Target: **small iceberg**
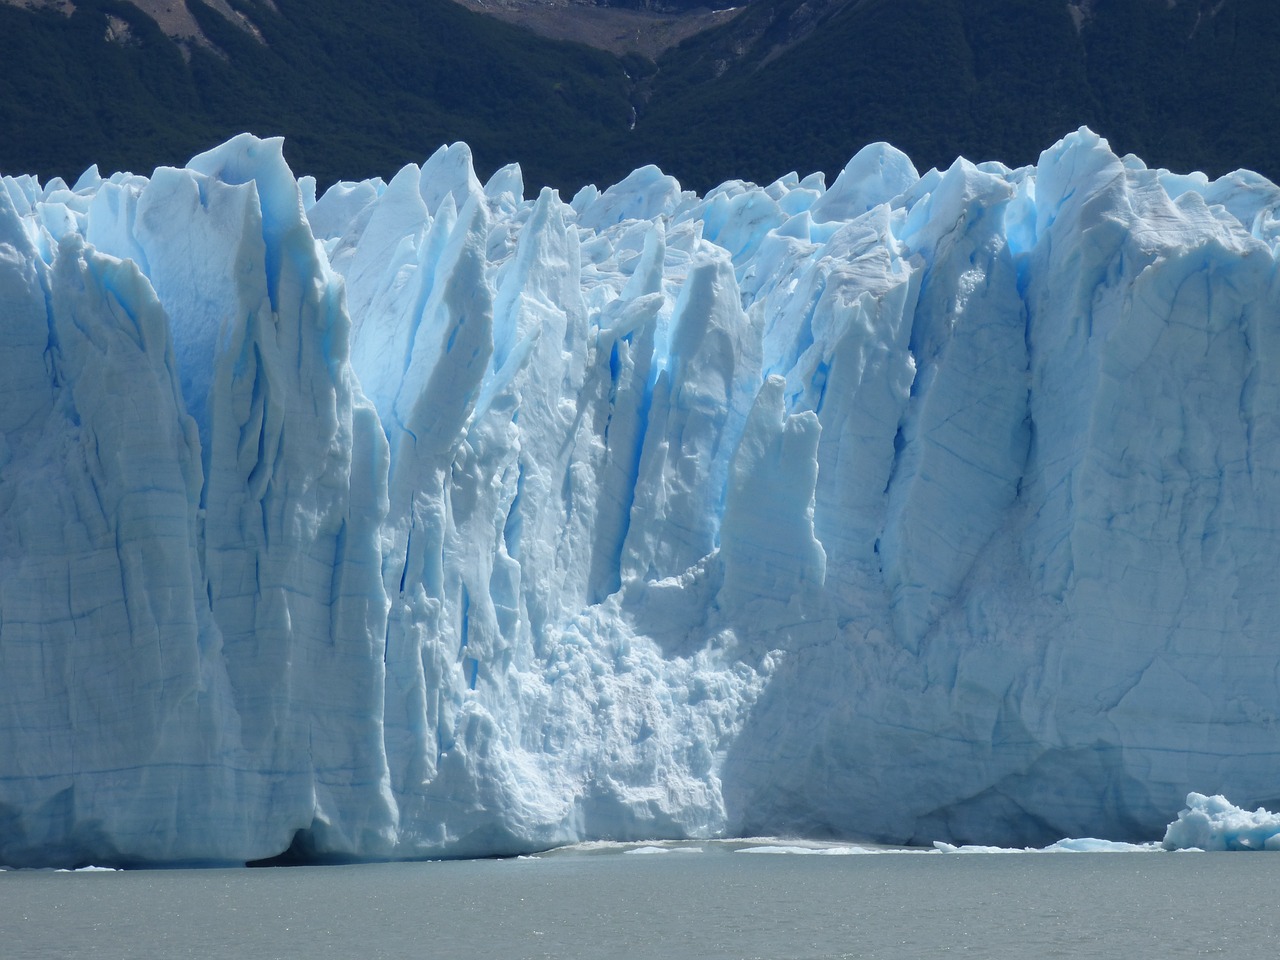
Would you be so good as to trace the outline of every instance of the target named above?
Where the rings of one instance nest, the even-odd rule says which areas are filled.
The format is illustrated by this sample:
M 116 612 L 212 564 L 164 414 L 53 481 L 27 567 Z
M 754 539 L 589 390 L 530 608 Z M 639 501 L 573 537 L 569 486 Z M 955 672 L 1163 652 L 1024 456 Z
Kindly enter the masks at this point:
M 1280 851 L 1280 814 L 1271 812 L 1261 807 L 1251 812 L 1231 804 L 1223 795 L 1208 796 L 1193 792 L 1188 794 L 1185 808 L 1179 814 L 1177 819 L 1168 825 L 1162 845 L 1164 849 L 1173 851 L 1195 849 L 1207 851 Z

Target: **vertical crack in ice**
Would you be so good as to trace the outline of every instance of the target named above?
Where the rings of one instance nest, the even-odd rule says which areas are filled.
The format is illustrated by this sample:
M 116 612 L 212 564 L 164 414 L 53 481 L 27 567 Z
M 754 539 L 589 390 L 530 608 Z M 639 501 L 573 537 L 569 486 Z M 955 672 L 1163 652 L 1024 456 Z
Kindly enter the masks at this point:
M 1279 675 L 1266 655 L 1280 519 L 1274 508 L 1280 396 L 1264 322 L 1280 308 L 1267 215 L 1278 194 L 1240 174 L 1212 183 L 1119 161 L 1100 138 L 1080 130 L 1024 170 L 963 162 L 921 176 L 887 144 L 866 148 L 827 191 L 816 178 L 728 184 L 700 199 L 651 167 L 566 205 L 547 190 L 531 201 L 510 169 L 482 189 L 458 144 L 386 184 L 340 185 L 312 203 L 284 165 L 278 142 L 243 137 L 149 180 L 84 178 L 83 195 L 4 180 L 0 198 L 0 506 L 0 615 L 7 689 L 48 708 L 23 714 L 0 786 L 0 806 L 25 811 L 21 839 L 0 832 L 0 860 L 95 843 L 144 859 L 256 858 L 295 837 L 319 856 L 466 855 L 553 845 L 589 836 L 688 836 L 739 828 L 866 833 L 896 839 L 1000 829 L 1007 837 L 1163 823 L 1188 778 L 1220 777 L 1260 795 Z M 158 812 L 155 795 L 185 798 Z

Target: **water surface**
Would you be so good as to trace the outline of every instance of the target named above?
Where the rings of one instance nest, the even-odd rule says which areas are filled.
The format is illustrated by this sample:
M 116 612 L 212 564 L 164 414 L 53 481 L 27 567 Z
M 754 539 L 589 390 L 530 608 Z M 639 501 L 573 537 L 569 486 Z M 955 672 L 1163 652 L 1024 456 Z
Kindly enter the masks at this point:
M 847 848 L 827 848 L 827 855 L 746 853 L 756 843 L 721 842 L 696 844 L 590 845 L 522 859 L 263 869 L 70 873 L 15 871 L 0 873 L 0 938 L 4 956 L 19 958 L 278 958 L 292 960 L 335 958 L 559 958 L 765 960 L 824 958 L 1121 958 L 1139 960 L 1216 956 L 1240 960 L 1273 960 L 1280 955 L 1280 857 L 1266 854 L 970 854 L 896 853 L 852 856 Z

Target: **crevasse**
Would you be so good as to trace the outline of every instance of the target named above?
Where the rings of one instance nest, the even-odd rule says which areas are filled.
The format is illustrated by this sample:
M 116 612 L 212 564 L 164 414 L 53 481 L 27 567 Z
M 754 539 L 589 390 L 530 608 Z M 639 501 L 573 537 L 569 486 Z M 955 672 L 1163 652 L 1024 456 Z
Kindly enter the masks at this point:
M 529 201 L 515 166 L 481 184 L 461 143 L 382 181 L 315 189 L 289 172 L 278 141 L 243 136 L 151 178 L 88 171 L 75 186 L 4 176 L 0 184 L 0 851 L 4 864 L 240 862 L 291 851 L 313 859 L 501 855 L 574 841 L 757 833 L 842 835 L 900 842 L 1042 844 L 1063 836 L 1154 837 L 1192 789 L 1275 805 L 1280 543 L 1280 188 L 1246 171 L 1212 181 L 1154 171 L 1081 129 L 1022 169 L 963 161 L 922 175 L 884 143 L 863 149 L 827 190 L 820 176 L 723 185 L 700 199 L 652 167 L 566 203 L 547 189 Z

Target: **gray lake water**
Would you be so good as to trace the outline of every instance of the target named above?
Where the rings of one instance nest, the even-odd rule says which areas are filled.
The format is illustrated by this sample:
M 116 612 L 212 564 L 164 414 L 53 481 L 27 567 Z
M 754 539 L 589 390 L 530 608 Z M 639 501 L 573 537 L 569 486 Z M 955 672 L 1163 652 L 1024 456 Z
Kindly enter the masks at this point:
M 559 958 L 765 960 L 824 958 L 1116 958 L 1148 960 L 1188 957 L 1272 960 L 1280 956 L 1280 855 L 1239 853 L 931 854 L 823 855 L 744 853 L 750 842 L 577 847 L 533 858 L 297 868 L 108 872 L 11 871 L 0 873 L 0 958 L 36 958 L 416 958 Z

